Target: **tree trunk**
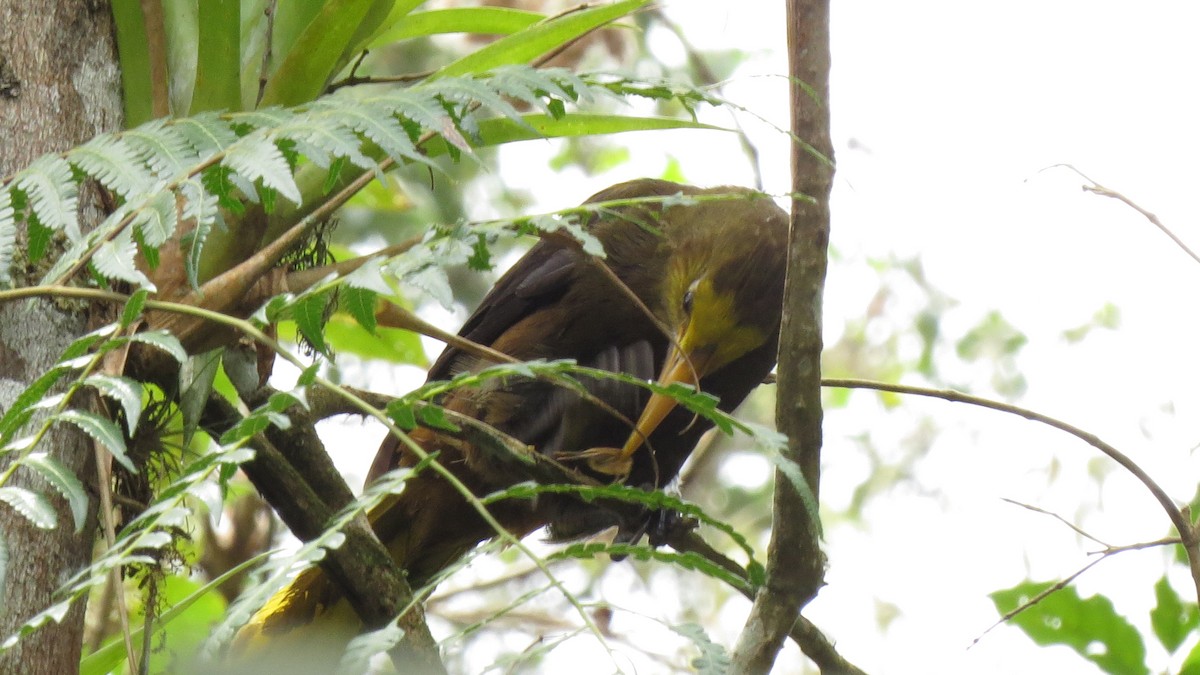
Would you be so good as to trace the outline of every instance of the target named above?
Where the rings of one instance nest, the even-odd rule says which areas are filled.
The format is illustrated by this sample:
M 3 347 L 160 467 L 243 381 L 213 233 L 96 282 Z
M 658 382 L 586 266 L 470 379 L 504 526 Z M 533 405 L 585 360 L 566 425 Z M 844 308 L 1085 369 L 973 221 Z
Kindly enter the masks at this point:
M 109 0 L 0 0 L 0 176 L 9 176 L 43 153 L 66 150 L 102 132 L 118 129 L 122 121 L 119 75 Z M 59 525 L 53 530 L 38 529 L 7 506 L 0 504 L 0 535 L 8 563 L 0 567 L 0 640 L 12 635 L 26 620 L 53 604 L 57 587 L 90 562 L 95 536 L 95 502 L 83 531 L 75 533 L 70 512 L 48 484 L 22 469 L 7 482 L 47 495 L 57 504 Z M 52 366 L 69 343 L 88 330 L 88 307 L 36 300 L 0 305 L 0 411 L 7 410 L 24 387 Z M 46 624 L 0 656 L 0 673 L 70 673 L 78 670 L 83 629 L 84 601 L 78 602 L 59 624 Z M 91 442 L 73 430 L 57 429 L 43 440 L 43 446 L 90 487 L 95 483 Z M 84 227 L 97 222 L 96 191 L 84 189 L 79 196 Z M 26 268 L 18 252 L 14 273 L 17 285 L 36 283 L 40 271 Z

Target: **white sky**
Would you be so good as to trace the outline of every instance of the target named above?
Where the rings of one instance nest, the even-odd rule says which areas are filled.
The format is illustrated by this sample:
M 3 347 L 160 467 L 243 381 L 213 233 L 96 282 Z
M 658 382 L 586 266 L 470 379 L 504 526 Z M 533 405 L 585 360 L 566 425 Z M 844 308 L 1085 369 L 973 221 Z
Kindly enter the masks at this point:
M 1081 178 L 1053 164 L 1068 163 L 1155 213 L 1195 248 L 1200 248 L 1198 91 L 1200 3 L 1059 1 L 1001 3 L 860 0 L 834 3 L 832 106 L 837 172 L 833 208 L 833 243 L 844 259 L 831 267 L 826 299 L 826 342 L 836 342 L 846 321 L 861 316 L 876 290 L 877 276 L 865 272 L 867 259 L 920 257 L 931 283 L 958 301 L 941 326 L 952 342 L 995 309 L 1030 339 L 1018 362 L 1030 385 L 1018 403 L 1067 420 L 1097 434 L 1132 455 L 1181 503 L 1193 495 L 1199 473 L 1192 448 L 1200 442 L 1196 294 L 1200 268 L 1131 208 L 1080 191 Z M 866 464 L 848 436 L 869 428 L 882 452 L 893 452 L 921 415 L 932 415 L 943 428 L 913 478 L 872 502 L 866 526 L 837 526 L 828 531 L 829 585 L 805 613 L 831 635 L 847 658 L 873 673 L 1097 673 L 1093 666 L 1062 648 L 1039 649 L 1015 630 L 1001 627 L 966 649 L 997 617 L 986 594 L 1030 577 L 1042 580 L 1063 577 L 1086 563 L 1091 546 L 1054 521 L 999 501 L 1004 496 L 1054 511 L 1118 545 L 1166 535 L 1167 519 L 1132 478 L 1115 471 L 1099 491 L 1089 470 L 1106 464 L 1091 447 L 1030 423 L 941 401 L 907 400 L 902 411 L 883 415 L 870 395 L 855 395 L 851 407 L 828 415 L 823 497 L 838 507 L 865 477 Z M 545 160 L 558 151 L 552 142 L 511 146 L 501 155 L 506 184 L 534 189 L 543 209 L 567 208 L 610 182 L 661 172 L 669 155 L 680 160 L 690 181 L 700 184 L 748 183 L 752 175 L 732 138 L 715 133 L 667 133 L 621 138 L 636 147 L 632 161 L 597 178 L 547 173 Z M 662 4 L 700 50 L 736 47 L 755 55 L 734 77 L 725 95 L 786 127 L 783 1 L 668 0 Z M 1077 584 L 1084 595 L 1105 592 L 1146 631 L 1153 583 L 1165 568 L 1160 552 L 1126 553 L 1092 571 Z M 743 116 L 760 149 L 768 192 L 788 192 L 787 140 Z M 1108 301 L 1121 309 L 1122 326 L 1069 346 L 1060 333 L 1085 322 Z M 712 636 L 731 647 L 748 606 L 734 601 Z M 574 675 L 613 672 L 613 661 L 565 652 Z M 665 33 L 652 42 L 667 60 L 682 57 Z M 1179 666 L 1150 644 L 1151 665 L 1158 671 Z M 891 605 L 901 612 L 885 631 L 878 622 Z M 777 670 L 790 673 L 802 660 L 790 652 Z M 987 382 L 964 379 L 979 373 L 963 370 L 963 382 L 984 393 Z M 903 296 L 885 310 L 906 317 Z M 1058 478 L 1048 482 L 1045 468 L 1057 459 Z

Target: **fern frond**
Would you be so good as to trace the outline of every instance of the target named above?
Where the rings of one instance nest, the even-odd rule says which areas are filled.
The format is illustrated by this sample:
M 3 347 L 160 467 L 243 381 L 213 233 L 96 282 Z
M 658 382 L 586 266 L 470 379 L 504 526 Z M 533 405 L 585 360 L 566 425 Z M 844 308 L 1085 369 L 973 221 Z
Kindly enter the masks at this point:
M 121 134 L 129 146 L 136 154 L 140 161 L 144 162 L 156 178 L 164 179 L 186 171 L 187 167 L 204 159 L 204 155 L 188 137 L 184 131 L 193 127 L 196 119 L 189 119 L 167 124 L 162 120 L 156 120 Z
M 82 238 L 77 217 L 78 186 L 73 177 L 70 165 L 58 155 L 45 155 L 34 161 L 25 171 L 21 172 L 15 186 L 27 194 L 33 214 L 43 226 L 56 230 L 64 230 L 71 241 L 77 241 Z
M 37 259 L 53 231 L 65 231 L 71 246 L 57 261 L 48 279 L 58 282 L 103 248 L 105 260 L 95 268 L 140 284 L 146 278 L 137 272 L 136 245 L 156 247 L 170 241 L 182 221 L 188 223 L 187 276 L 195 285 L 200 257 L 211 228 L 221 222 L 221 210 L 240 213 L 247 202 L 258 203 L 271 212 L 277 195 L 299 205 L 305 200 L 296 176 L 297 167 L 309 163 L 336 174 L 347 163 L 364 170 L 376 170 L 384 154 L 399 163 L 421 162 L 436 168 L 429 155 L 447 152 L 451 158 L 474 157 L 474 146 L 552 135 L 573 136 L 647 128 L 668 128 L 661 119 L 565 117 L 567 105 L 614 92 L 677 101 L 689 108 L 708 98 L 699 90 L 609 77 L 591 82 L 562 69 L 539 70 L 525 66 L 504 66 L 492 72 L 453 77 L 443 75 L 406 88 L 348 87 L 304 106 L 222 114 L 205 113 L 186 119 L 153 121 L 131 130 L 99 137 L 68 153 L 43 157 L 0 187 L 0 283 L 8 283 L 17 223 L 23 217 L 30 232 L 30 259 Z M 88 178 L 98 180 L 122 198 L 119 209 L 94 230 L 83 236 L 76 218 L 78 184 Z M 427 289 L 441 296 L 441 281 L 423 277 Z M 536 107 L 546 115 L 522 113 L 520 106 Z
M 234 170 L 237 175 L 253 181 L 261 181 L 262 185 L 276 191 L 299 206 L 303 199 L 293 176 L 293 170 L 275 142 L 269 137 L 269 130 L 264 129 L 243 137 L 227 149 L 222 164 Z
M 87 143 L 72 150 L 67 153 L 67 161 L 96 179 L 105 187 L 124 198 L 136 193 L 145 192 L 154 181 L 154 177 L 147 169 L 144 162 L 138 157 L 139 153 L 125 143 L 123 137 L 98 136 Z
M 126 228 L 121 231 L 112 240 L 103 242 L 98 247 L 92 258 L 93 263 L 98 271 L 107 278 L 118 279 L 136 284 L 141 287 L 153 290 L 154 286 L 150 281 L 137 267 L 135 263 L 137 251 L 137 246 L 133 239 L 133 230 Z
M 137 210 L 133 217 L 131 225 L 141 236 L 141 240 L 146 246 L 157 247 L 163 244 L 174 234 L 177 224 L 177 213 L 175 195 L 169 191 L 161 191 L 153 194 L 145 203 L 143 207 Z
M 15 211 L 13 207 L 11 194 L 6 190 L 0 190 L 0 288 L 10 285 L 12 281 L 10 271 L 16 246 L 16 236 L 17 232 L 15 216 Z
M 205 159 L 223 150 L 237 140 L 238 136 L 230 126 L 229 122 L 216 112 L 206 112 L 190 118 L 176 120 L 171 123 L 170 128 L 177 130 L 190 145 L 200 159 Z

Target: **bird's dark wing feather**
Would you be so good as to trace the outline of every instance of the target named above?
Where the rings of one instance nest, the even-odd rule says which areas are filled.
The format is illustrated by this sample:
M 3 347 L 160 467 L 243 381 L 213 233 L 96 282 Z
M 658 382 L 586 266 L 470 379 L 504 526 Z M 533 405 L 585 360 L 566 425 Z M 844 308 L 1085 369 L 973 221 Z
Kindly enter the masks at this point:
M 460 336 L 477 343 L 490 346 L 507 330 L 523 318 L 561 298 L 568 288 L 572 273 L 584 258 L 583 252 L 569 241 L 557 237 L 540 240 L 500 279 L 459 331 Z M 447 347 L 428 371 L 428 380 L 450 379 L 461 367 L 458 362 L 463 353 L 456 348 Z

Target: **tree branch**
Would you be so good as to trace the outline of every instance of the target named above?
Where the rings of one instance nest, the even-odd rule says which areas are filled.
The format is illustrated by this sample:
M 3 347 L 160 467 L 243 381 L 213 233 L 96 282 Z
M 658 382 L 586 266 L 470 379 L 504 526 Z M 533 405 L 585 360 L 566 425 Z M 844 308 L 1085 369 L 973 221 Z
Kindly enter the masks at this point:
M 376 537 L 365 517 L 361 515 L 342 530 L 346 540 L 342 546 L 327 551 L 321 565 L 338 584 L 366 626 L 379 627 L 395 620 L 404 631 L 404 638 L 391 655 L 399 670 L 409 668 L 424 673 L 446 673 L 439 656 L 438 645 L 429 632 L 420 603 L 415 601 L 403 571 Z M 312 447 L 320 443 L 311 427 L 301 423 L 303 417 L 294 410 L 288 415 L 297 423 L 287 432 L 272 427 L 252 440 L 256 458 L 241 467 L 296 536 L 305 542 L 319 536 L 338 510 L 354 499 L 322 449 Z M 208 401 L 200 424 L 217 438 L 242 417 L 220 394 L 213 394 Z M 273 441 L 297 441 L 299 436 L 309 437 L 298 445 L 288 446 L 294 459 L 288 460 Z M 318 489 L 309 482 L 310 478 L 317 478 Z M 320 495 L 334 495 L 328 503 Z M 410 609 L 397 617 L 397 613 L 406 606 Z M 328 480 L 330 470 L 337 481 Z M 307 466 L 303 474 L 297 464 Z
M 1188 559 L 1190 572 L 1200 600 L 1200 534 L 1184 513 L 1165 492 L 1139 465 L 1126 455 L 1094 434 L 1047 415 L 1014 405 L 970 395 L 951 390 L 938 390 L 912 386 L 854 379 L 828 379 L 823 381 L 824 386 L 834 387 L 870 389 L 942 399 L 947 401 L 965 403 L 1015 415 L 1056 428 L 1084 441 L 1115 461 L 1141 482 L 1160 504 L 1178 533 Z
M 828 0 L 787 0 L 787 17 L 792 135 L 800 141 L 792 147 L 792 218 L 778 369 L 777 426 L 790 439 L 783 459 L 800 466 L 805 484 L 793 484 L 781 470 L 776 472 L 772 539 L 768 551 L 766 584 L 759 590 L 731 660 L 733 673 L 768 673 L 785 638 L 798 619 L 801 609 L 815 596 L 823 582 L 824 558 L 819 548 L 820 528 L 818 510 L 822 413 L 820 383 L 821 311 L 829 235 L 829 199 L 832 183 L 832 145 L 829 133 L 828 82 L 830 63 Z

